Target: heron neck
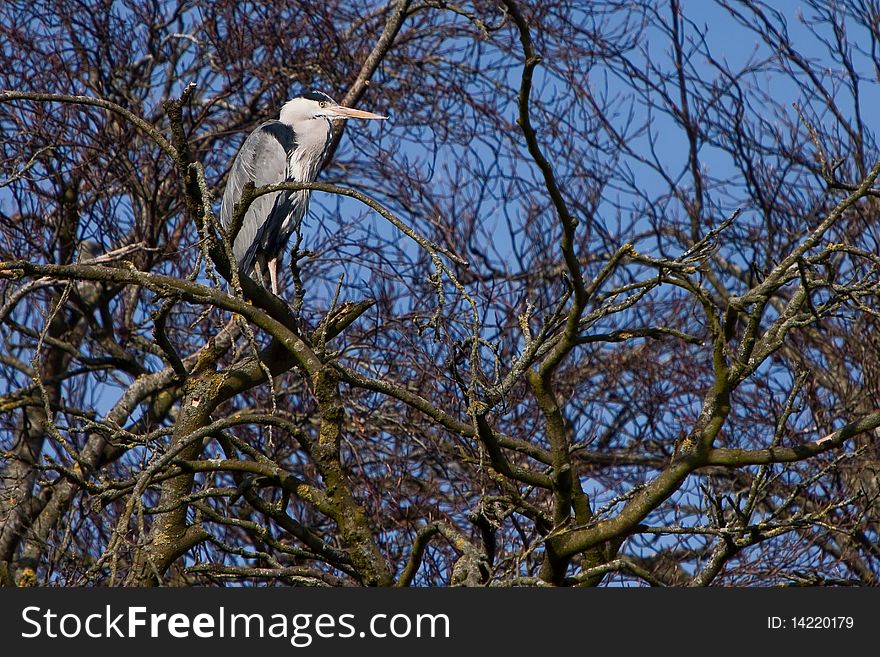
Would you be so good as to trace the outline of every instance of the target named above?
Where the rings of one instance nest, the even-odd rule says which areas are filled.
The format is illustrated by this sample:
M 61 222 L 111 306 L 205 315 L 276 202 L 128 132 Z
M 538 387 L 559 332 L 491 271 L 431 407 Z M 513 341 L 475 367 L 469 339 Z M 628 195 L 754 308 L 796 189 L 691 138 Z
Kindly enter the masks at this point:
M 294 132 L 295 146 L 288 157 L 288 174 L 292 179 L 304 182 L 310 182 L 314 180 L 321 166 L 327 146 L 332 138 L 332 128 L 329 121 L 309 121 L 307 126 L 299 126 L 295 124 L 291 126 Z

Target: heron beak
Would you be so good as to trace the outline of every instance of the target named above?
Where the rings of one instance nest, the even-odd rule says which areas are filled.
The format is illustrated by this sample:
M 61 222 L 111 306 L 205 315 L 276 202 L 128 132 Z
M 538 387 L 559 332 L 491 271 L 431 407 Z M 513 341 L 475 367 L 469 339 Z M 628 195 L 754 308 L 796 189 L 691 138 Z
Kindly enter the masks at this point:
M 350 118 L 365 119 L 379 119 L 384 120 L 389 117 L 369 112 L 338 105 L 328 109 L 328 113 L 332 117 L 346 119 Z

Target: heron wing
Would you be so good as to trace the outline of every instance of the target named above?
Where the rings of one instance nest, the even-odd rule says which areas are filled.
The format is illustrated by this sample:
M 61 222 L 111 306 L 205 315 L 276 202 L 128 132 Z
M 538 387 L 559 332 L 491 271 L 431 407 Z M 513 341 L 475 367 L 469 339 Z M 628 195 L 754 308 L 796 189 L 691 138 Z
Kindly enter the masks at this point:
M 221 222 L 226 229 L 231 225 L 235 205 L 240 199 L 245 184 L 251 180 L 256 187 L 283 182 L 286 178 L 288 154 L 294 146 L 293 133 L 289 127 L 277 121 L 267 121 L 250 134 L 237 154 L 228 178 L 221 206 Z M 272 216 L 279 192 L 261 195 L 253 200 L 246 213 L 233 245 L 233 252 L 241 268 L 247 273 L 252 270 L 261 235 Z

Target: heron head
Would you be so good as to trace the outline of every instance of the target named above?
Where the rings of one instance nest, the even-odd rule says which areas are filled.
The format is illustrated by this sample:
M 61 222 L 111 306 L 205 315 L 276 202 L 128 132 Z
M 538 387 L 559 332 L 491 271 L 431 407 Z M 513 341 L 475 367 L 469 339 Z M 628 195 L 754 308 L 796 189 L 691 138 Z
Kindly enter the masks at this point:
M 340 105 L 327 95 L 319 91 L 311 91 L 289 101 L 283 106 L 279 117 L 282 122 L 292 125 L 311 120 L 332 119 L 387 119 L 387 117 L 377 114 Z

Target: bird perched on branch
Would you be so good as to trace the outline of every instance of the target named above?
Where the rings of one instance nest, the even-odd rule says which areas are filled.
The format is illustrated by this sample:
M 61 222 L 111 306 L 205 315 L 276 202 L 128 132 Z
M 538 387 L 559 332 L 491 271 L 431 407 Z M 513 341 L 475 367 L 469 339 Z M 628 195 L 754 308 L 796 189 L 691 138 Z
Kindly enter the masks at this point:
M 235 158 L 222 200 L 221 221 L 226 231 L 232 227 L 235 207 L 247 182 L 253 182 L 256 187 L 285 182 L 312 182 L 316 178 L 333 135 L 332 119 L 384 119 L 388 117 L 339 105 L 323 92 L 312 91 L 289 101 L 283 105 L 278 120 L 265 121 L 248 136 Z M 265 194 L 254 198 L 244 216 L 233 243 L 233 253 L 242 272 L 250 277 L 254 272 L 265 287 L 268 274 L 273 294 L 278 294 L 278 263 L 292 234 L 296 230 L 307 211 L 309 202 L 309 190 L 285 191 Z

